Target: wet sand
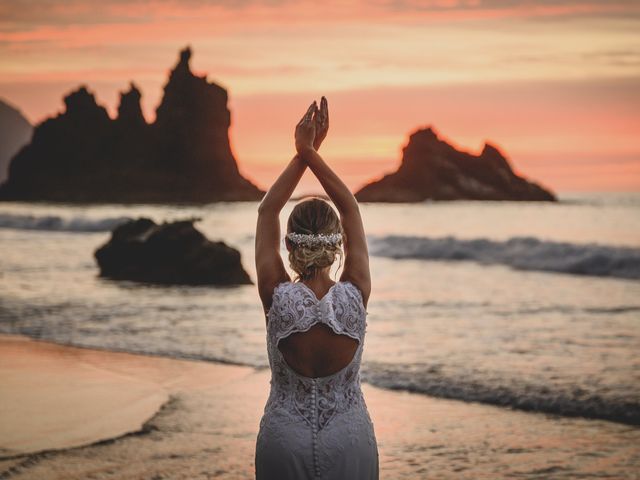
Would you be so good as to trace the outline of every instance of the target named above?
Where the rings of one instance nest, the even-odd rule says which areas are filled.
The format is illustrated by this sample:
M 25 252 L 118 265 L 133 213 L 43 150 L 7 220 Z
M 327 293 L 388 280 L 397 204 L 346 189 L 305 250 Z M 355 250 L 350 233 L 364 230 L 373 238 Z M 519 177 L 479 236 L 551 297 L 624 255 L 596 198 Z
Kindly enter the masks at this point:
M 252 478 L 254 474 L 254 448 L 258 425 L 268 393 L 269 370 L 60 346 L 16 336 L 0 336 L 0 479 L 167 479 Z M 385 479 L 608 478 L 613 479 L 640 478 L 640 428 L 608 422 L 513 411 L 485 405 L 431 398 L 423 395 L 383 390 L 364 384 L 363 390 L 376 431 L 380 455 L 381 477 Z

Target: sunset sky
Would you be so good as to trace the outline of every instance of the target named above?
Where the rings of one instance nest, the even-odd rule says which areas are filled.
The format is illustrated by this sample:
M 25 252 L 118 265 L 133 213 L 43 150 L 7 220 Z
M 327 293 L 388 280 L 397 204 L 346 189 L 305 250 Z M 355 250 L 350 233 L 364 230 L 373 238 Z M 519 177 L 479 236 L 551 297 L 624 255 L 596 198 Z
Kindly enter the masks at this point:
M 456 146 L 477 154 L 486 140 L 501 148 L 518 172 L 556 191 L 640 190 L 640 1 L 412 0 L 333 1 L 225 0 L 146 1 L 0 0 L 0 97 L 20 109 L 33 124 L 63 110 L 62 96 L 84 83 L 113 116 L 120 93 L 132 79 L 143 91 L 143 109 L 148 120 L 153 121 L 168 71 L 176 63 L 179 50 L 188 44 L 193 48 L 192 69 L 228 89 L 232 114 L 231 143 L 242 172 L 266 189 L 293 155 L 293 128 L 311 101 L 327 95 L 332 126 L 321 152 L 353 189 L 396 168 L 410 132 L 429 125 Z M 298 193 L 317 190 L 315 181 L 308 173 Z

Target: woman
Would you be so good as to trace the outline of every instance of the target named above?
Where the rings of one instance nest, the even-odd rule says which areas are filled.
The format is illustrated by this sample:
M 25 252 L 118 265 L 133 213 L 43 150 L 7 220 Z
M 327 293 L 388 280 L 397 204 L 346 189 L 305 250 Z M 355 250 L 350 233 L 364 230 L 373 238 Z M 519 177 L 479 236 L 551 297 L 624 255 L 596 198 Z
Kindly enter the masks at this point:
M 373 427 L 361 390 L 359 371 L 366 325 L 366 308 L 371 288 L 368 253 L 363 225 L 357 202 L 346 186 L 317 152 L 328 131 L 328 111 L 326 98 L 322 97 L 320 109 L 314 101 L 295 129 L 295 144 L 297 153 L 267 193 L 259 206 L 256 236 L 256 262 L 259 293 L 266 313 L 268 354 L 271 371 L 271 391 L 264 410 L 257 439 L 255 461 L 257 479 L 377 479 L 379 466 L 377 444 Z M 290 266 L 297 275 L 293 283 L 279 254 L 280 237 L 279 214 L 291 195 L 307 166 L 311 169 L 339 211 L 340 218 L 326 201 L 314 198 L 296 204 L 288 220 L 286 241 Z M 344 270 L 338 282 L 332 282 L 329 273 L 332 264 L 341 254 L 344 245 Z

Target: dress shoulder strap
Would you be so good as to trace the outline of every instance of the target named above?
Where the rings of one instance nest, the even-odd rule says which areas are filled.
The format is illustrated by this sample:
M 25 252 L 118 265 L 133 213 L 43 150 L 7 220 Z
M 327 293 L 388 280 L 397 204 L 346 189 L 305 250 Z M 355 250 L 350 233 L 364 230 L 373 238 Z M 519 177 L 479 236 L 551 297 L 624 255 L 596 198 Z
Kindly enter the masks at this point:
M 339 281 L 339 287 L 333 295 L 332 314 L 327 319 L 335 331 L 346 334 L 363 342 L 366 331 L 368 313 L 364 304 L 361 290 L 354 284 L 349 281 Z
M 348 335 L 362 342 L 367 324 L 366 319 L 367 312 L 363 304 L 361 291 L 351 282 L 342 281 L 336 283 L 320 301 L 311 289 L 303 284 L 288 282 L 284 282 L 276 286 L 274 290 L 271 307 L 268 313 L 268 335 L 272 342 L 276 343 L 291 333 L 305 331 L 316 323 L 324 323 L 337 333 Z
M 271 306 L 267 314 L 268 323 L 267 324 L 268 337 L 275 345 L 281 339 L 296 331 L 307 329 L 315 322 L 314 310 L 312 305 L 305 296 L 303 291 L 297 287 L 295 283 L 287 281 L 279 284 L 274 288 Z

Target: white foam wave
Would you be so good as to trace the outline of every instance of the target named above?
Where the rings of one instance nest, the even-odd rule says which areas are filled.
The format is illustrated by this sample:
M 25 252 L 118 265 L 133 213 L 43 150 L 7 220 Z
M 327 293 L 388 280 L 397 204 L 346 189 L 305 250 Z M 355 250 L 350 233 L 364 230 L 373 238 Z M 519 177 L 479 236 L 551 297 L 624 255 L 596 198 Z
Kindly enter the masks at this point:
M 0 213 L 0 228 L 36 230 L 55 231 L 99 232 L 104 231 L 109 231 L 118 225 L 132 219 L 125 216 L 101 218 L 90 218 L 82 216 L 64 217 L 53 215 L 40 216 L 5 213 Z
M 437 238 L 405 236 L 370 237 L 371 255 L 400 259 L 408 258 L 429 260 L 454 261 L 466 260 L 486 263 L 507 265 L 517 269 L 598 276 L 606 276 L 629 279 L 640 279 L 640 249 L 596 244 L 579 244 L 541 240 L 533 237 L 514 237 L 504 241 L 498 241 L 481 238 L 466 240 L 450 236 Z

